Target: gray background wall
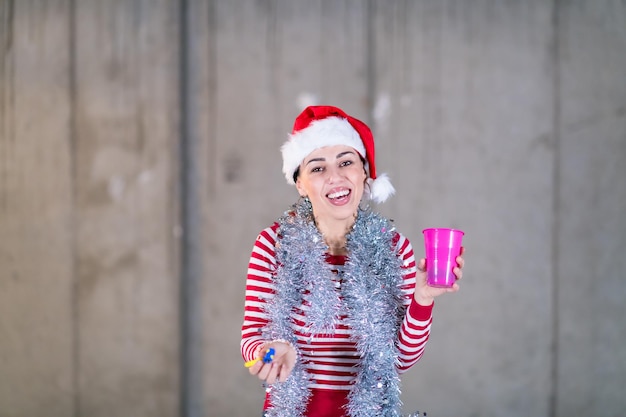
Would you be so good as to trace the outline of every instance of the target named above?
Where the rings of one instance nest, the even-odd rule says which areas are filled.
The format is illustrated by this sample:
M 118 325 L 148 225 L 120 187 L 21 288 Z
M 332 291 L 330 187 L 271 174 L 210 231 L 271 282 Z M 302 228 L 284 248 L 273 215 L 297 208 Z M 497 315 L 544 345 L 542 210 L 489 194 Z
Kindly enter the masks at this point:
M 393 218 L 421 254 L 421 229 L 434 225 L 455 226 L 466 230 L 467 264 L 461 292 L 438 299 L 431 341 L 423 359 L 402 380 L 406 411 L 422 410 L 433 416 L 508 417 L 622 416 L 626 407 L 626 259 L 626 3 L 616 0 L 329 1 L 71 0 L 0 0 L 0 417 L 67 416 L 258 416 L 264 391 L 242 366 L 238 348 L 247 260 L 256 234 L 276 219 L 298 194 L 281 177 L 279 148 L 302 106 L 314 103 L 331 103 L 368 122 L 376 134 L 379 170 L 390 174 L 399 194 L 378 209 Z

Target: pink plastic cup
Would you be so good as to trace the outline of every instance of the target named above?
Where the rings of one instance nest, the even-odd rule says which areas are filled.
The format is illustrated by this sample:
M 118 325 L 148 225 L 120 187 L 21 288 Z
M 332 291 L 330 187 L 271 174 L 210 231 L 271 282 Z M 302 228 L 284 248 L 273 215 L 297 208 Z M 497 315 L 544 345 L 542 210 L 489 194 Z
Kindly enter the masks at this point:
M 457 266 L 456 258 L 460 255 L 462 240 L 464 232 L 456 229 L 442 228 L 428 228 L 423 230 L 426 257 L 427 281 L 428 285 L 435 287 L 443 287 L 447 288 L 452 287 L 456 280 L 456 277 L 453 272 L 453 268 Z

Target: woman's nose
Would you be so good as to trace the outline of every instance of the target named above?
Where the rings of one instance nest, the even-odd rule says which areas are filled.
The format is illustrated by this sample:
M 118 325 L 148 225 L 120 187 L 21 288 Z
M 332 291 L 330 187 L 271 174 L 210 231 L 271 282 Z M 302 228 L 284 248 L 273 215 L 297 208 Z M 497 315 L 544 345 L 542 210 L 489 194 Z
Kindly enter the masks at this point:
M 328 183 L 332 183 L 337 180 L 338 177 L 339 179 L 340 174 L 338 169 L 334 167 L 330 168 L 328 168 L 326 172 L 327 173 L 327 177 L 326 179 Z

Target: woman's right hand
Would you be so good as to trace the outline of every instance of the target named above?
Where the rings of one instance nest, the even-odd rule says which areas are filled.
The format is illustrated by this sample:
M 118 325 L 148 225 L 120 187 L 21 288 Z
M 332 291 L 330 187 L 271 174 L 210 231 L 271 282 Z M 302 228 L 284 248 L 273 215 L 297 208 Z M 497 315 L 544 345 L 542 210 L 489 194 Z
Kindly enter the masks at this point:
M 462 270 L 465 264 L 463 256 L 465 252 L 465 248 L 461 247 L 460 255 L 456 259 L 458 266 L 453 268 L 453 272 L 456 277 L 456 281 L 450 288 L 442 288 L 432 287 L 427 284 L 427 276 L 426 271 L 427 267 L 426 263 L 426 259 L 423 258 L 418 261 L 417 268 L 416 281 L 414 295 L 415 301 L 419 304 L 425 306 L 431 305 L 436 297 L 445 293 L 458 291 L 459 289 L 458 281 L 462 278 L 463 274 Z
M 249 368 L 250 375 L 258 375 L 256 376 L 270 385 L 277 381 L 284 382 L 291 373 L 294 368 L 297 354 L 293 346 L 287 342 L 279 341 L 273 341 L 261 345 L 257 352 L 256 357 L 260 358 L 256 363 Z M 274 356 L 272 361 L 268 363 L 264 363 L 262 358 L 269 347 L 275 350 Z

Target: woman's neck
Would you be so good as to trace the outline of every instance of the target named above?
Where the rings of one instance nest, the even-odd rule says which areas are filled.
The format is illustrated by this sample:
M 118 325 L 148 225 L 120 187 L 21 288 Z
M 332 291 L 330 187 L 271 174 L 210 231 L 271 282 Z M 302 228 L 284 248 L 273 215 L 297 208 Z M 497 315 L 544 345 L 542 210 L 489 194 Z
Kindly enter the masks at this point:
M 316 224 L 325 241 L 329 248 L 329 253 L 332 255 L 347 255 L 346 244 L 346 237 L 354 224 L 356 216 L 355 216 L 346 220 L 342 219 L 341 220 L 331 219 L 322 219 L 316 218 Z

